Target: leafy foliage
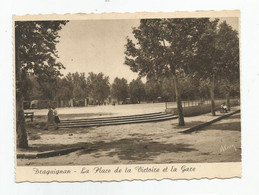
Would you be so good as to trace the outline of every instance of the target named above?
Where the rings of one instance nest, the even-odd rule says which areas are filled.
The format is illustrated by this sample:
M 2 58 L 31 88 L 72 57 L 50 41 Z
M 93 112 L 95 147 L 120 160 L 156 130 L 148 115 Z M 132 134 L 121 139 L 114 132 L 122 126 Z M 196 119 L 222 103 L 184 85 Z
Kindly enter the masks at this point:
M 113 84 L 112 85 L 111 91 L 111 95 L 116 98 L 117 98 L 118 102 L 121 101 L 125 101 L 128 96 L 128 90 L 129 92 L 127 81 L 125 78 L 119 79 L 117 76 L 114 80 Z
M 85 73 L 81 73 L 75 72 L 77 73 L 68 73 L 65 78 L 67 83 L 68 83 L 68 86 L 71 86 L 70 89 L 72 96 L 71 94 L 71 98 L 80 99 L 85 99 L 88 95 L 89 92 L 86 81 Z
M 87 78 L 87 84 L 89 91 L 90 96 L 96 100 L 99 102 L 97 103 L 103 103 L 106 98 L 108 98 L 108 97 L 110 93 L 110 88 L 109 77 L 103 75 L 105 74 L 101 73 L 96 74 L 92 72 L 90 72 L 88 77 Z
M 21 95 L 27 92 L 23 91 L 26 90 L 25 83 L 23 82 L 27 72 L 33 73 L 41 88 L 44 92 L 49 99 L 53 98 L 52 94 L 49 91 L 50 83 L 56 82 L 57 77 L 61 75 L 60 70 L 65 68 L 61 63 L 57 62 L 58 55 L 57 54 L 56 46 L 59 37 L 58 32 L 68 21 L 15 21 L 15 59 L 16 81 L 16 85 L 17 95 Z
M 162 96 L 165 102 L 166 101 L 175 101 L 176 99 L 175 91 L 174 88 L 175 88 L 173 78 L 171 77 L 161 77 L 161 86 Z
M 141 80 L 142 79 L 133 79 L 129 84 L 129 92 L 130 98 L 133 103 L 139 103 L 145 99 L 145 86 Z
M 149 78 L 148 78 L 146 83 L 145 86 L 146 100 L 151 101 L 157 101 L 159 96 L 160 98 L 162 95 L 161 84 L 160 79 L 153 77 Z
M 192 60 L 192 58 L 195 54 L 197 45 L 210 22 L 208 18 L 193 18 L 195 19 L 187 18 L 184 19 L 180 18 L 175 19 L 142 19 L 139 27 L 133 29 L 133 34 L 138 43 L 135 43 L 127 37 L 125 64 L 130 66 L 131 70 L 139 73 L 140 76 L 153 75 L 166 75 L 175 74 L 184 70 L 188 70 Z
M 225 22 L 224 22 L 219 25 L 218 38 L 217 48 L 220 50 L 222 54 L 219 59 L 221 63 L 221 74 L 219 74 L 220 86 L 221 90 L 226 93 L 230 93 L 233 95 L 238 95 L 240 86 L 239 53 L 239 44 L 238 33 L 230 26 Z

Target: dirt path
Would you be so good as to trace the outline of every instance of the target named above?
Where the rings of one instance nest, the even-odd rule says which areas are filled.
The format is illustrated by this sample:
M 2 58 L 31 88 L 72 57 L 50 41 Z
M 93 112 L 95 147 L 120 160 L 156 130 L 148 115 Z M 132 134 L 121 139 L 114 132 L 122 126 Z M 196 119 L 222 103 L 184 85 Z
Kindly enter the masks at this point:
M 62 156 L 37 159 L 18 159 L 18 165 L 85 165 L 108 164 L 136 164 L 140 163 L 150 164 L 154 163 L 207 162 L 234 162 L 241 161 L 241 141 L 240 118 L 240 114 L 236 114 L 228 118 L 213 124 L 196 133 L 186 134 L 179 133 L 183 130 L 177 126 L 177 120 L 173 120 L 161 122 L 113 126 L 87 128 L 52 131 L 30 130 L 32 136 L 35 131 L 40 138 L 33 140 L 29 140 L 29 144 L 32 146 L 32 150 L 41 151 L 47 150 L 53 148 L 61 148 L 81 145 L 84 149 Z M 209 114 L 200 116 L 185 118 L 187 126 L 192 126 L 214 118 Z

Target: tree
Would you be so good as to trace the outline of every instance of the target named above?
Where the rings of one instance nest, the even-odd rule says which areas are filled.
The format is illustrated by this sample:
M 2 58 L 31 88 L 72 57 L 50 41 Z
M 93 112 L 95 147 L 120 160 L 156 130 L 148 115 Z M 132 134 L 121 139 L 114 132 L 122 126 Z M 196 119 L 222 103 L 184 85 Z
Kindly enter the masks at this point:
M 133 103 L 140 103 L 140 101 L 144 100 L 145 96 L 145 87 L 142 81 L 140 80 L 142 79 L 133 79 L 129 84 L 129 92 L 130 98 Z
M 229 95 L 231 91 L 231 87 L 233 83 L 239 82 L 239 44 L 238 33 L 235 31 L 225 22 L 218 24 L 219 20 L 216 19 L 208 25 L 204 34 L 200 39 L 197 46 L 197 50 L 195 58 L 195 62 L 193 63 L 197 73 L 199 74 L 204 81 L 210 81 L 211 108 L 212 115 L 215 115 L 215 105 L 214 100 L 215 92 L 215 83 L 221 83 L 221 86 L 216 88 L 221 88 L 221 90 L 225 91 L 227 100 L 227 104 L 230 110 Z M 236 88 L 235 85 L 234 83 L 233 88 Z
M 175 88 L 174 86 L 174 82 L 172 77 L 162 77 L 160 78 L 161 80 L 161 86 L 162 96 L 165 101 L 175 101 L 175 91 L 171 89 L 174 89 Z
M 199 38 L 199 40 L 197 43 L 197 49 L 195 53 L 195 57 L 192 59 L 194 60 L 192 64 L 193 64 L 192 69 L 204 80 L 208 80 L 209 78 L 210 84 L 211 108 L 211 112 L 214 117 L 215 113 L 215 92 L 214 94 L 215 88 L 215 78 L 218 74 L 220 69 L 219 68 L 219 57 L 221 54 L 219 50 L 217 48 L 217 27 L 219 20 L 220 19 L 215 19 L 215 20 L 207 22 L 203 32 Z
M 57 81 L 56 94 L 54 99 L 59 102 L 62 100 L 71 100 L 69 99 L 73 98 L 73 93 L 70 92 L 73 92 L 73 83 L 69 81 L 68 81 L 66 77 L 65 77 L 61 79 L 58 79 Z
M 110 90 L 109 77 L 103 75 L 105 74 L 101 73 L 96 74 L 92 72 L 90 72 L 88 77 L 87 78 L 87 84 L 89 91 L 90 96 L 94 99 L 98 101 L 99 104 L 103 103 L 106 98 L 108 98 L 109 94 L 110 94 Z
M 88 95 L 89 91 L 88 90 L 87 83 L 85 75 L 85 73 L 81 73 L 75 72 L 77 73 L 68 73 L 66 77 L 65 77 L 68 82 L 70 83 L 72 91 L 72 97 L 76 99 L 85 99 Z
M 200 97 L 202 97 L 206 99 L 209 99 L 210 95 L 210 79 L 205 79 L 198 77 L 200 78 L 197 78 L 199 85 L 197 89 L 198 89 Z
M 230 94 L 235 92 L 239 93 L 240 84 L 239 57 L 239 43 L 238 32 L 232 29 L 231 25 L 230 27 L 225 21 L 219 25 L 219 29 L 217 37 L 217 47 L 219 51 L 220 49 L 221 54 L 220 58 L 219 58 L 221 66 L 221 79 L 220 77 L 221 83 L 221 88 L 226 95 L 227 105 L 229 111 L 230 109 Z
M 139 76 L 155 75 L 159 76 L 163 75 L 168 76 L 172 76 L 174 81 L 174 89 L 176 97 L 178 112 L 179 126 L 184 126 L 184 119 L 181 99 L 181 95 L 179 90 L 178 77 L 181 72 L 188 72 L 194 55 L 196 50 L 197 43 L 205 30 L 210 21 L 208 18 L 177 18 L 173 19 L 141 19 L 139 27 L 133 28 L 133 34 L 137 42 L 135 42 L 127 37 L 125 64 L 129 66 L 133 72 L 138 72 Z
M 113 85 L 112 83 L 111 93 L 113 97 L 117 98 L 118 104 L 121 101 L 125 101 L 128 96 L 128 89 L 129 91 L 127 81 L 125 78 L 119 79 L 117 76 L 114 80 Z
M 188 75 L 184 74 L 183 75 L 179 77 L 180 92 L 182 94 L 182 98 L 184 98 L 186 100 L 196 100 L 200 98 L 200 94 L 198 89 L 200 85 L 199 81 L 191 74 Z
M 44 88 L 44 83 L 53 81 L 57 77 L 61 75 L 59 70 L 65 67 L 61 63 L 57 62 L 58 55 L 57 54 L 56 45 L 59 37 L 58 32 L 68 21 L 15 21 L 15 68 L 16 90 L 16 124 L 17 146 L 21 148 L 25 148 L 28 147 L 27 133 L 26 132 L 23 105 L 24 94 L 26 93 L 26 83 L 24 83 L 26 77 L 28 72 L 33 73 L 39 84 Z
M 145 91 L 147 100 L 150 100 L 154 102 L 154 101 L 158 99 L 157 98 L 162 96 L 161 86 L 161 82 L 158 78 L 152 77 L 151 78 L 147 78 L 147 80 L 145 86 Z

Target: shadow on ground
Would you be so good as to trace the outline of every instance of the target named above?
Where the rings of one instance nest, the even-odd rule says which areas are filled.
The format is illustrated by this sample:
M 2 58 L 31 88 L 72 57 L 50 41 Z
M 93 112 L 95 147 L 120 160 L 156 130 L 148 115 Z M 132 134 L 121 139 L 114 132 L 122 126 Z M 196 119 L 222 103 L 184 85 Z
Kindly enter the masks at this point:
M 57 150 L 71 148 L 78 148 L 78 147 L 82 148 L 78 153 L 79 157 L 81 155 L 94 153 L 93 157 L 98 158 L 105 156 L 112 157 L 116 155 L 122 160 L 151 160 L 158 155 L 162 153 L 169 153 L 174 152 L 176 153 L 181 152 L 185 152 L 198 151 L 189 144 L 168 144 L 146 140 L 135 138 L 131 139 L 123 139 L 117 140 L 110 142 L 104 142 L 102 141 L 90 143 L 86 143 L 82 142 L 80 143 L 67 145 L 57 144 L 38 144 L 28 148 L 26 151 L 35 152 L 41 152 L 53 150 Z
M 216 130 L 233 131 L 241 131 L 241 125 L 240 118 L 240 114 L 236 114 L 234 115 L 233 115 L 227 118 L 222 120 L 223 123 L 214 123 L 211 125 L 205 127 L 201 129 L 202 131 L 211 130 Z M 230 121 L 228 120 L 236 120 L 234 121 Z
M 89 148 L 97 152 L 94 156 L 94 157 L 98 158 L 102 156 L 101 152 L 107 152 L 108 157 L 112 157 L 116 155 L 122 160 L 151 160 L 156 156 L 162 153 L 181 152 L 185 152 L 198 151 L 190 146 L 192 146 L 193 145 L 185 144 L 163 144 L 163 143 L 133 138 L 135 139 L 122 139 L 111 142 L 97 142 L 90 144 L 86 144 L 88 145 L 87 149 L 81 151 L 79 154 L 80 155 L 89 153 Z
M 240 122 L 228 122 L 230 123 L 225 123 L 213 124 L 209 126 L 207 126 L 201 129 L 201 131 L 212 130 L 217 130 L 232 131 L 241 131 L 241 126 Z
M 87 147 L 87 143 L 80 142 L 82 143 L 70 144 L 65 145 L 61 144 L 34 144 L 34 145 L 29 147 L 25 149 L 19 149 L 19 151 L 34 152 L 43 152 L 57 150 L 72 148 L 77 148 L 82 147 L 80 148 L 85 148 Z
M 235 114 L 229 117 L 227 118 L 232 119 L 240 119 L 240 114 Z
M 172 124 L 172 128 L 177 129 L 185 129 L 195 126 L 199 125 L 205 122 L 203 121 L 193 121 L 191 122 L 185 122 L 185 125 L 184 126 L 180 126 L 177 124 Z

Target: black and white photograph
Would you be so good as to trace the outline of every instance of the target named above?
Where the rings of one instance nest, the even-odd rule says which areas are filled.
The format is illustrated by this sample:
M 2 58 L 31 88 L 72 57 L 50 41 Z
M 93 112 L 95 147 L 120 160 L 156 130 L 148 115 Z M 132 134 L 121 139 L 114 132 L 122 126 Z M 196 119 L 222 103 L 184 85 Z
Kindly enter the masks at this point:
M 19 20 L 18 16 L 13 22 L 14 39 L 15 101 L 15 125 L 16 167 L 67 166 L 95 166 L 94 172 L 106 172 L 99 166 L 114 165 L 137 165 L 137 172 L 153 172 L 152 168 L 146 168 L 145 164 L 210 163 L 240 163 L 242 151 L 241 145 L 240 86 L 240 46 L 239 16 L 218 17 L 152 17 L 113 19 L 47 19 Z M 193 168 L 185 168 L 189 172 Z

